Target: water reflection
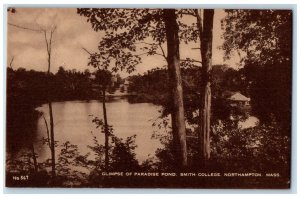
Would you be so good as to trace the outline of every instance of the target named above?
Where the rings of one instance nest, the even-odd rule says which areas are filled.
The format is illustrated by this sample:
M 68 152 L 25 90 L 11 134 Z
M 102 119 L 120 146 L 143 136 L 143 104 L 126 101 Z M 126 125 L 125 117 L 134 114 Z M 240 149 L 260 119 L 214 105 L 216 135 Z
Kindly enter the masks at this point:
M 114 133 L 117 137 L 125 139 L 128 137 L 136 134 L 136 142 L 137 147 L 135 150 L 137 160 L 141 162 L 149 158 L 149 155 L 154 156 L 156 149 L 162 147 L 161 143 L 157 140 L 151 138 L 153 132 L 152 123 L 160 115 L 158 111 L 161 107 L 148 103 L 131 104 L 125 99 L 120 99 L 107 102 L 107 109 L 109 125 L 113 125 L 114 129 Z M 74 101 L 58 102 L 52 103 L 53 107 L 55 134 L 55 140 L 61 142 L 69 141 L 78 146 L 78 150 L 83 154 L 91 151 L 86 147 L 93 144 L 93 136 L 96 136 L 100 144 L 104 144 L 104 136 L 100 131 L 100 129 L 95 129 L 95 126 L 92 122 L 93 117 L 91 115 L 101 118 L 103 117 L 102 104 L 100 101 L 93 100 L 91 101 Z M 40 161 L 47 160 L 50 156 L 50 152 L 48 146 L 42 144 L 40 140 L 44 137 L 46 137 L 46 127 L 43 119 L 41 117 L 38 121 L 37 134 L 34 145 Z M 37 108 L 37 110 L 43 113 L 47 120 L 49 119 L 48 108 L 46 104 Z

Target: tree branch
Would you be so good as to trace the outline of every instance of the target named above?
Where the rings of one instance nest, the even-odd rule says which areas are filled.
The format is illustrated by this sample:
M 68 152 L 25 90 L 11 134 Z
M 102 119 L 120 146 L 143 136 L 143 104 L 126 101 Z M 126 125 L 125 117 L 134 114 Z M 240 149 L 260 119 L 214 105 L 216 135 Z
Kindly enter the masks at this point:
M 49 46 L 47 36 L 47 32 L 45 31 L 43 31 L 44 34 L 44 38 L 46 43 L 47 51 L 48 56 L 49 54 Z
M 40 29 L 35 29 L 22 26 L 16 25 L 17 24 L 8 23 L 8 25 L 18 28 L 32 31 L 39 32 L 39 33 L 43 31 Z
M 52 45 L 52 41 L 53 35 L 56 29 L 56 27 L 55 25 L 53 29 L 51 29 L 50 35 L 49 48 L 49 52 L 51 56 Z
M 164 50 L 163 49 L 161 43 L 158 44 L 162 52 L 162 56 L 164 57 L 167 62 L 168 62 L 168 60 Z
M 180 61 L 188 61 L 200 63 L 203 64 L 201 63 L 203 62 L 199 61 L 192 59 L 187 60 L 185 59 L 180 59 Z
M 136 45 L 140 44 L 153 45 L 157 45 L 159 44 L 145 42 L 139 42 L 135 43 Z
M 82 51 L 83 50 L 89 54 L 90 55 L 91 55 L 93 54 L 86 49 L 87 48 L 82 47 Z
M 10 67 L 11 68 L 12 68 L 12 64 L 14 60 L 14 55 L 11 60 L 9 65 Z

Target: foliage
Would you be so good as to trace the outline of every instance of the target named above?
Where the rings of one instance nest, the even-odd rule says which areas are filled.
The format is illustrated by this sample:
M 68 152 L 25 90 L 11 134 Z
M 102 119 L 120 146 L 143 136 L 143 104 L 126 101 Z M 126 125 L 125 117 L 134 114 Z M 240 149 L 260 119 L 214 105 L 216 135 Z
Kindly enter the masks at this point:
M 112 160 L 111 166 L 111 170 L 118 171 L 135 171 L 139 170 L 139 164 L 136 158 L 134 151 L 137 146 L 135 143 L 136 134 L 132 136 L 128 137 L 124 140 L 115 136 L 113 137 L 112 138 L 112 142 L 113 148 L 111 156 Z
M 235 70 L 225 65 L 214 65 L 212 69 L 212 119 L 213 123 L 220 119 L 228 119 L 230 114 L 230 110 L 228 102 L 226 100 L 226 92 L 234 93 L 232 92 L 239 91 L 247 95 L 248 88 L 244 78 L 243 72 L 239 70 Z M 129 86 L 128 91 L 135 93 L 138 95 L 128 99 L 131 102 L 153 102 L 151 103 L 162 105 L 164 109 L 162 112 L 164 117 L 170 113 L 170 103 L 168 95 L 168 73 L 166 69 L 155 68 L 141 75 L 134 75 L 129 77 Z M 197 124 L 199 119 L 195 114 L 199 107 L 199 97 L 200 99 L 199 89 L 201 78 L 200 72 L 198 68 L 182 68 L 182 76 L 184 96 L 185 114 L 187 121 L 191 124 Z
M 197 133 L 195 129 L 188 130 L 187 138 L 190 169 L 192 170 L 230 172 L 279 172 L 284 177 L 288 178 L 290 169 L 289 165 L 290 157 L 290 137 L 282 135 L 286 129 L 280 128 L 276 122 L 266 125 L 266 124 L 244 129 L 239 128 L 236 121 L 220 121 L 212 126 L 211 143 L 212 152 L 210 160 L 205 168 L 199 166 Z M 174 158 L 170 150 L 172 146 L 170 139 L 171 133 L 169 123 L 169 121 L 164 118 L 156 121 L 154 126 L 156 129 L 153 138 L 159 139 L 164 146 L 164 148 L 157 150 L 156 155 L 159 160 L 155 165 L 159 171 L 174 170 Z
M 262 172 L 279 172 L 287 176 L 289 173 L 290 149 L 290 140 L 288 136 L 284 136 L 283 128 L 278 127 L 278 124 L 274 122 L 268 125 L 264 124 L 256 127 L 244 129 L 237 128 L 235 124 L 228 122 L 221 122 L 213 127 L 212 134 L 212 160 L 222 171 L 245 171 L 243 170 Z
M 242 57 L 242 62 L 244 65 L 244 73 L 247 81 L 250 85 L 250 94 L 253 111 L 261 120 L 270 122 L 274 116 L 278 123 L 285 127 L 290 128 L 291 116 L 291 88 L 292 44 L 292 12 L 289 10 L 226 10 L 227 15 L 223 22 L 225 32 L 223 36 L 225 40 L 223 47 L 226 56 L 229 57 L 233 51 L 238 50 Z
M 95 73 L 95 83 L 98 84 L 104 88 L 109 87 L 112 85 L 112 73 L 107 70 L 97 70 Z
M 156 68 L 149 71 L 148 71 L 143 75 L 135 75 L 128 77 L 129 83 L 128 92 L 138 93 L 137 94 L 138 96 L 133 98 L 129 98 L 131 103 L 132 102 L 152 102 L 158 104 L 165 104 L 167 99 L 168 92 L 168 74 L 166 69 L 162 69 Z
M 11 180 L 13 175 L 21 175 L 19 174 L 29 175 L 30 179 L 26 184 L 26 186 L 47 186 L 70 187 L 104 185 L 107 178 L 102 176 L 100 172 L 109 171 L 139 171 L 141 168 L 136 158 L 134 151 L 136 147 L 135 141 L 136 135 L 128 137 L 124 140 L 113 135 L 113 129 L 111 125 L 109 128 L 111 140 L 109 150 L 110 161 L 109 164 L 109 170 L 106 170 L 104 164 L 104 155 L 105 149 L 96 136 L 93 137 L 93 144 L 88 146 L 92 153 L 81 154 L 78 149 L 78 146 L 72 144 L 68 141 L 61 144 L 56 143 L 55 146 L 58 151 L 58 157 L 56 163 L 56 176 L 54 179 L 50 177 L 51 159 L 46 160 L 38 163 L 38 171 L 34 170 L 32 154 L 30 151 L 22 153 L 19 157 L 9 158 L 7 162 L 6 170 L 8 179 L 8 185 L 13 186 L 18 185 Z M 100 128 L 102 133 L 104 133 L 103 121 L 96 117 L 92 120 L 96 124 L 96 128 Z M 43 139 L 44 144 L 49 144 Z M 42 176 L 43 178 L 43 182 L 40 181 Z
M 47 97 L 45 93 L 50 92 L 52 101 L 71 100 L 80 100 L 99 99 L 98 90 L 95 90 L 99 83 L 104 83 L 109 87 L 109 91 L 112 91 L 122 83 L 121 77 L 117 75 L 113 75 L 107 71 L 98 71 L 92 74 L 88 69 L 83 72 L 72 70 L 66 70 L 60 66 L 58 72 L 49 76 L 42 72 L 32 70 L 28 71 L 22 68 L 15 70 L 7 67 L 7 97 L 8 105 L 21 105 L 23 108 L 11 108 L 21 110 L 28 107 L 32 109 L 41 104 L 47 102 Z M 117 81 L 113 84 L 111 83 L 114 76 Z M 96 79 L 92 79 L 94 75 Z
M 108 126 L 108 137 L 110 138 L 109 149 L 110 162 L 109 163 L 109 170 L 118 171 L 125 171 L 134 170 L 138 167 L 138 163 L 136 159 L 134 151 L 137 146 L 136 147 L 135 141 L 136 135 L 131 136 L 125 139 L 124 141 L 122 138 L 118 138 L 113 132 L 113 128 L 112 126 Z M 95 156 L 97 156 L 95 164 L 101 166 L 96 166 L 101 169 L 105 170 L 103 164 L 104 166 L 104 146 L 99 143 L 97 138 L 98 137 L 94 136 L 94 146 L 89 146 L 89 147 L 95 154 Z M 98 118 L 99 117 L 94 117 L 92 121 L 96 126 L 96 128 L 100 128 L 101 133 L 105 133 L 105 128 L 103 120 Z
M 247 96 L 249 95 L 248 90 L 248 84 L 246 81 L 244 71 L 243 69 L 236 70 L 231 67 L 224 65 L 214 65 L 212 68 L 212 81 L 211 79 L 212 85 L 212 93 L 216 96 L 221 96 L 223 95 L 225 91 L 236 92 L 240 92 L 244 95 Z
M 61 148 L 58 156 L 56 167 L 57 176 L 56 180 L 60 182 L 61 182 L 60 186 L 67 186 L 71 187 L 73 186 L 77 186 L 81 184 L 86 180 L 87 174 L 83 172 L 81 167 L 78 168 L 78 164 L 77 159 L 79 155 L 78 146 L 72 144 L 68 141 L 64 142 L 60 147 Z
M 77 10 L 80 15 L 87 17 L 87 21 L 91 23 L 92 27 L 95 31 L 105 31 L 105 36 L 99 44 L 99 49 L 97 53 L 93 53 L 90 58 L 90 65 L 97 67 L 100 63 L 106 69 L 112 64 L 112 71 L 125 70 L 130 73 L 134 70 L 136 65 L 140 63 L 141 59 L 136 52 L 136 47 L 135 45 L 137 41 L 143 40 L 151 35 L 155 38 L 159 39 L 159 33 L 157 36 L 156 27 L 163 25 L 161 21 L 155 25 L 152 25 L 154 19 L 158 17 L 160 12 L 159 10 L 141 9 L 107 9 L 79 8 Z
M 164 48 L 166 41 L 166 34 L 165 25 L 163 19 L 163 9 L 108 9 L 86 8 L 78 8 L 77 11 L 78 14 L 87 18 L 87 20 L 95 31 L 102 31 L 105 35 L 99 43 L 97 52 L 91 54 L 90 59 L 90 65 L 97 68 L 100 64 L 105 69 L 111 66 L 112 71 L 125 70 L 129 73 L 135 70 L 136 66 L 142 62 L 142 57 L 155 55 L 167 60 L 167 55 L 164 50 Z M 176 20 L 179 26 L 179 37 L 180 41 L 185 43 L 196 42 L 199 40 L 197 25 L 193 20 L 186 20 L 186 17 L 195 17 L 195 10 L 191 9 L 176 9 Z M 199 67 L 199 60 L 195 60 L 191 58 L 186 58 L 179 63 L 186 68 Z
M 226 17 L 223 21 L 225 32 L 223 36 L 225 41 L 223 47 L 228 58 L 233 50 L 243 50 L 247 55 L 243 61 L 255 61 L 263 65 L 267 63 L 277 64 L 283 62 L 290 61 L 291 49 L 291 20 L 292 12 L 288 10 L 224 10 L 228 13 Z
M 56 164 L 56 168 L 57 174 L 56 178 L 51 178 L 51 159 L 47 159 L 43 161 L 38 160 L 37 154 L 35 154 L 38 162 L 38 168 L 36 171 L 33 162 L 33 155 L 31 151 L 25 151 L 18 155 L 8 159 L 7 164 L 6 170 L 8 178 L 7 177 L 7 182 L 11 184 L 8 185 L 18 185 L 12 183 L 16 182 L 11 180 L 12 176 L 15 175 L 19 176 L 22 175 L 28 175 L 29 181 L 24 181 L 24 185 L 32 187 L 39 186 L 64 186 L 68 187 L 77 186 L 85 181 L 84 178 L 87 176 L 82 172 L 76 169 L 77 163 L 76 159 L 79 155 L 78 149 L 76 145 L 73 145 L 68 141 L 60 145 L 56 141 L 55 147 L 60 150 Z M 42 140 L 46 145 L 46 141 Z

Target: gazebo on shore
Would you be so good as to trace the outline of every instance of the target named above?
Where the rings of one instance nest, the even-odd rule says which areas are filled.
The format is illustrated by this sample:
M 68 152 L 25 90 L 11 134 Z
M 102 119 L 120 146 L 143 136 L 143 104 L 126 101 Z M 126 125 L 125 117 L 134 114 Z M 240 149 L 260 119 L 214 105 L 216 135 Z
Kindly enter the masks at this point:
M 230 103 L 231 106 L 236 107 L 249 106 L 250 104 L 250 98 L 249 98 L 245 96 L 239 92 L 237 92 L 235 93 L 228 98 L 227 99 Z

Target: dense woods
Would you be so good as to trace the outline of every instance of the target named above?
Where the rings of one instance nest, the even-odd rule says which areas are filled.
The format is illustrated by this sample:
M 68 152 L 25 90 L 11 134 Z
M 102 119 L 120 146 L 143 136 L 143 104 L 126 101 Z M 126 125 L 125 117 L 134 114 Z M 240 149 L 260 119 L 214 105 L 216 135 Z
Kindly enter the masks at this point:
M 249 93 L 252 99 L 252 105 L 254 113 L 264 122 L 269 122 L 275 119 L 282 126 L 288 129 L 284 132 L 290 131 L 291 123 L 291 89 L 286 89 L 291 86 L 292 44 L 292 12 L 287 10 L 257 10 L 253 11 L 245 10 L 225 10 L 228 14 L 224 20 L 224 35 L 225 41 L 223 45 L 227 58 L 231 54 L 234 49 L 238 50 L 246 54 L 241 61 L 244 64 L 245 76 L 248 82 L 251 83 Z

